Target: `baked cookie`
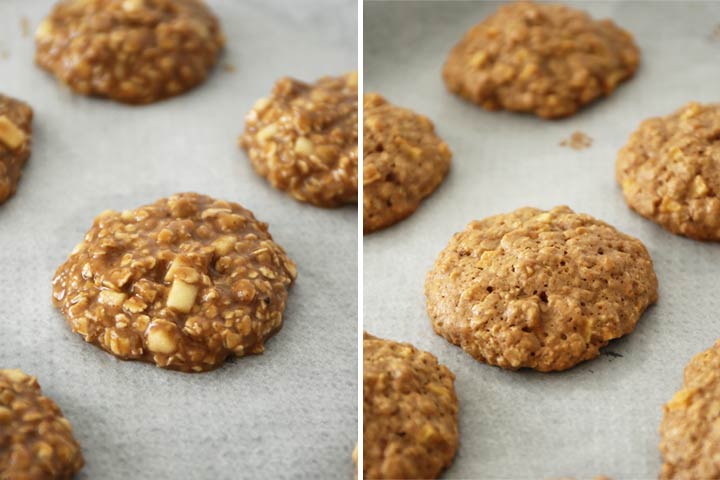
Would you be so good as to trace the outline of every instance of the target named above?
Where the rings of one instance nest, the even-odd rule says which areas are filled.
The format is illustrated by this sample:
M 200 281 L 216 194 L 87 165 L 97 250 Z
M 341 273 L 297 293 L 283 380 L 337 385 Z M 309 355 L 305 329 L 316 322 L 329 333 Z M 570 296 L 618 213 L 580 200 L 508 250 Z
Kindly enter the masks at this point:
M 216 62 L 225 42 L 219 23 L 203 0 L 62 0 L 57 3 L 48 17 L 41 23 L 36 32 L 36 62 L 78 93 L 110 98 L 122 102 L 134 104 L 146 104 L 182 93 L 202 83 Z
M 21 480 L 70 479 L 83 467 L 84 462 L 80 446 L 73 435 L 71 426 L 54 401 L 42 395 L 41 389 L 35 377 L 28 376 L 19 370 L 0 370 L 0 477 L 4 480 Z
M 0 203 L 2 203 L 15 193 L 21 174 L 22 167 L 30 157 L 33 111 L 28 105 L 18 100 L 0 94 Z
M 492 15 L 470 29 L 450 53 L 443 70 L 443 77 L 449 90 L 489 110 L 501 109 L 524 112 L 532 112 L 543 118 L 554 118 L 572 115 L 581 107 L 604 95 L 609 95 L 620 83 L 633 75 L 639 62 L 639 51 L 630 34 L 617 26 L 610 20 L 593 20 L 586 12 L 558 4 L 518 2 L 502 6 Z
M 419 479 L 436 478 L 452 461 L 458 447 L 458 402 L 454 387 L 454 375 L 444 366 L 439 364 L 436 357 L 409 344 L 380 339 L 365 333 L 363 345 L 363 430 L 364 434 L 363 473 L 365 479 Z
M 632 332 L 645 309 L 657 300 L 657 281 L 650 256 L 641 242 L 588 215 L 577 214 L 567 207 L 558 207 L 549 211 L 527 208 L 469 223 L 465 231 L 455 234 L 446 248 L 441 252 L 426 279 L 425 290 L 428 311 L 435 332 L 463 349 L 479 361 L 509 369 L 530 368 L 540 371 L 561 371 L 597 356 L 600 349 L 611 340 Z
M 323 207 L 334 207 L 357 202 L 358 138 L 357 128 L 358 118 L 358 93 L 357 72 L 352 72 L 340 77 L 323 77 L 312 85 L 287 77 L 280 79 L 275 85 L 269 98 L 260 99 L 246 117 L 245 131 L 239 140 L 240 146 L 246 151 L 254 169 L 276 188 L 287 192 L 297 200 Z
M 616 164 L 616 176 L 629 207 L 674 233 L 701 240 L 720 241 L 720 137 L 720 104 L 707 104 L 690 103 L 671 115 L 645 120 L 631 136 L 628 142 L 619 152 Z
M 720 454 L 720 433 L 718 415 L 720 411 L 720 340 L 708 350 L 695 356 L 685 369 L 683 386 L 664 407 L 664 414 L 660 426 L 660 448 L 664 461 L 660 475 L 660 479 L 711 479 L 720 478 L 720 464 L 717 459 Z
M 365 234 L 384 228 L 404 219 L 414 212 L 422 200 L 437 188 L 448 172 L 452 155 L 448 145 L 436 135 L 433 123 L 424 116 L 391 104 L 378 94 L 371 93 L 364 96 L 364 150 L 363 183 L 364 194 L 363 205 L 363 225 Z
M 74 250 L 66 262 L 59 267 L 53 280 L 53 301 L 65 316 L 73 331 L 83 336 L 85 340 L 120 358 L 153 362 L 158 366 L 188 372 L 206 371 L 220 366 L 227 357 L 263 353 L 265 341 L 281 328 L 288 290 L 296 276 L 296 266 L 272 239 L 267 224 L 258 221 L 250 211 L 236 204 L 193 193 L 183 193 L 159 200 L 153 204 L 125 212 L 107 211 L 99 215 L 81 243 Z

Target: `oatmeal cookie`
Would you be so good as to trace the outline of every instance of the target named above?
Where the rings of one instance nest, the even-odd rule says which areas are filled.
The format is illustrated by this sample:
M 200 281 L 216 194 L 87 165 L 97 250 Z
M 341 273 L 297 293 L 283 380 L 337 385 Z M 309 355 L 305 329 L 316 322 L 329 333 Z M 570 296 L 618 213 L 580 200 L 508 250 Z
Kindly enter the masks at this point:
M 597 356 L 600 349 L 611 340 L 632 332 L 645 309 L 657 300 L 657 281 L 650 256 L 641 242 L 588 215 L 575 213 L 567 207 L 558 207 L 548 211 L 528 208 L 471 222 L 464 231 L 454 235 L 449 244 L 440 254 L 426 279 L 425 290 L 427 309 L 435 332 L 462 348 L 479 361 L 509 369 L 530 368 L 540 371 L 561 371 Z
M 452 154 L 447 144 L 436 135 L 433 123 L 424 116 L 393 105 L 380 95 L 371 93 L 364 96 L 364 151 L 363 184 L 364 195 L 363 206 L 363 225 L 365 234 L 384 228 L 404 219 L 413 213 L 423 199 L 431 194 L 440 184 L 449 170 Z
M 0 477 L 4 480 L 19 480 L 70 479 L 83 467 L 84 462 L 80 446 L 73 435 L 71 426 L 54 401 L 42 395 L 41 389 L 35 377 L 28 376 L 19 370 L 0 370 Z
M 358 138 L 358 93 L 357 72 L 352 72 L 340 77 L 323 77 L 312 85 L 288 77 L 280 79 L 275 85 L 270 97 L 260 99 L 247 116 L 245 131 L 238 143 L 247 153 L 254 169 L 275 187 L 288 193 L 296 199 L 323 207 L 334 207 L 357 202 Z
M 48 17 L 41 23 L 36 32 L 36 62 L 78 93 L 109 98 L 131 104 L 146 104 L 182 93 L 202 83 L 216 62 L 225 42 L 219 23 L 203 0 L 62 0 L 57 3 Z
M 621 185 L 627 203 L 634 210 L 672 232 L 695 239 L 720 241 L 720 104 L 703 105 L 692 102 L 670 115 L 645 120 L 631 136 L 628 142 L 619 152 L 616 164 L 616 178 Z
M 452 462 L 458 447 L 458 402 L 454 387 L 454 375 L 444 366 L 439 364 L 436 357 L 409 344 L 385 340 L 364 333 L 363 352 L 363 419 L 364 445 L 363 471 L 365 479 L 399 479 L 436 478 Z
M 53 301 L 65 316 L 72 329 L 87 341 L 122 359 L 142 360 L 159 366 L 187 372 L 201 372 L 220 366 L 229 355 L 241 356 L 263 352 L 265 340 L 281 328 L 288 290 L 296 276 L 296 266 L 272 239 L 267 224 L 258 221 L 250 211 L 237 204 L 185 192 L 130 211 L 107 211 L 100 214 L 89 231 L 64 264 L 59 267 L 53 280 Z
M 717 459 L 720 454 L 720 431 L 717 427 L 720 408 L 720 340 L 708 350 L 695 356 L 685 369 L 683 386 L 664 407 L 664 414 L 660 426 L 661 441 L 659 447 L 664 459 L 659 479 L 709 479 L 720 478 L 720 464 Z
M 500 7 L 498 11 L 470 29 L 450 53 L 443 70 L 443 77 L 449 90 L 489 110 L 503 109 L 524 112 L 533 112 L 542 118 L 556 118 L 572 115 L 581 107 L 602 96 L 609 95 L 620 83 L 633 75 L 638 65 L 640 55 L 631 35 L 608 20 L 594 21 L 587 13 L 564 5 L 526 2 L 518 2 Z
M 0 94 L 0 203 L 2 203 L 15 193 L 21 174 L 22 167 L 30 157 L 33 111 L 28 105 L 18 100 Z

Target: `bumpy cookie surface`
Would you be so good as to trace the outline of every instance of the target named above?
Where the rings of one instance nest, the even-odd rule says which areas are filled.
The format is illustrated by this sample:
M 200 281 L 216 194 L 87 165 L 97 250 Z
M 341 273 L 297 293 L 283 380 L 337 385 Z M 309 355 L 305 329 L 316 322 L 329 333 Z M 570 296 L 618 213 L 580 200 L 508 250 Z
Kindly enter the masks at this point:
M 0 94 L 0 203 L 2 203 L 15 193 L 21 174 L 21 169 L 31 155 L 31 127 L 33 115 L 32 109 L 26 104 L 17 100 Z
M 236 204 L 186 192 L 131 211 L 107 211 L 99 215 L 81 243 L 76 247 L 67 261 L 59 267 L 53 280 L 53 301 L 61 309 L 72 329 L 86 340 L 121 358 L 153 362 L 159 366 L 189 372 L 205 371 L 220 366 L 228 356 L 262 353 L 265 340 L 281 328 L 288 290 L 296 275 L 296 267 L 268 232 L 268 225 L 258 221 L 250 211 Z
M 436 357 L 409 344 L 379 339 L 365 333 L 363 345 L 363 385 L 364 479 L 401 479 L 436 478 L 452 461 L 458 446 L 458 404 L 454 386 L 454 376 L 444 365 L 439 365 Z
M 54 402 L 43 395 L 36 379 L 25 374 L 19 370 L 0 370 L 0 478 L 10 480 L 70 479 L 83 467 L 84 462 L 80 446 L 73 435 L 71 425 Z
M 502 109 L 525 112 L 533 112 L 540 117 L 554 118 L 567 116 L 601 96 L 610 94 L 619 83 L 633 75 L 639 62 L 639 52 L 630 34 L 618 27 L 610 20 L 595 21 L 585 12 L 558 4 L 520 2 L 500 7 L 498 11 L 470 29 L 450 53 L 443 70 L 443 76 L 448 89 L 489 110 Z
M 149 103 L 185 92 L 203 82 L 214 65 L 225 41 L 218 21 L 202 0 L 60 0 L 36 31 L 36 62 L 78 93 L 106 97 L 122 102 L 137 104 Z
M 275 84 L 271 96 L 258 101 L 246 118 L 246 129 L 239 142 L 248 155 L 255 170 L 275 187 L 288 193 L 296 199 L 323 207 L 335 207 L 347 204 L 357 203 L 358 137 L 357 129 L 358 115 L 357 71 L 338 77 L 323 77 L 312 85 L 290 78 L 282 78 Z
M 702 240 L 720 241 L 720 104 L 703 105 L 696 103 L 690 103 L 671 115 L 645 120 L 631 136 L 628 142 L 619 152 L 616 164 L 616 176 L 629 206 L 645 217 L 651 219 L 671 232 Z
M 720 464 L 717 459 L 720 454 L 720 433 L 718 415 L 720 411 L 720 342 L 717 342 L 713 347 L 695 356 L 685 369 L 683 386 L 664 407 L 664 414 L 660 427 L 660 448 L 664 461 L 660 476 L 661 479 L 709 479 L 720 478 Z
M 377 94 L 370 93 L 364 96 L 364 148 L 363 185 L 364 195 L 363 226 L 366 233 L 387 227 L 405 218 L 414 212 L 422 200 L 433 192 L 443 180 L 449 169 L 452 155 L 447 144 L 436 135 L 433 123 L 424 116 L 393 105 Z
M 440 254 L 426 279 L 427 309 L 435 331 L 480 361 L 509 369 L 530 368 L 542 371 L 565 370 L 583 361 L 594 358 L 609 341 L 632 332 L 643 311 L 657 300 L 657 281 L 650 256 L 641 242 L 588 215 L 577 214 L 565 206 L 547 211 L 528 208 L 471 222 L 464 231 L 454 235 L 449 244 Z

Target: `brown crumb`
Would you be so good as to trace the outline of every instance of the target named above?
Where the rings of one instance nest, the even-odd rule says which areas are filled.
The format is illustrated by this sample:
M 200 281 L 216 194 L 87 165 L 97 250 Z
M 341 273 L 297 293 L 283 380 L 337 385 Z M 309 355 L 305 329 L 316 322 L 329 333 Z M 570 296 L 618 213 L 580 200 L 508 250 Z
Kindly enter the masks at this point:
M 712 40 L 720 41 L 720 24 L 717 24 L 713 29 L 710 36 Z
M 30 22 L 28 18 L 24 16 L 20 19 L 21 30 L 22 32 L 22 36 L 26 38 L 30 36 L 31 31 Z
M 593 141 L 592 138 L 583 132 L 579 131 L 575 131 L 569 138 L 564 140 L 560 142 L 560 146 L 569 147 L 575 150 L 580 150 L 588 148 L 591 146 Z
M 237 70 L 235 66 L 231 64 L 227 63 L 225 63 L 222 68 L 224 69 L 222 70 L 228 73 L 233 73 Z

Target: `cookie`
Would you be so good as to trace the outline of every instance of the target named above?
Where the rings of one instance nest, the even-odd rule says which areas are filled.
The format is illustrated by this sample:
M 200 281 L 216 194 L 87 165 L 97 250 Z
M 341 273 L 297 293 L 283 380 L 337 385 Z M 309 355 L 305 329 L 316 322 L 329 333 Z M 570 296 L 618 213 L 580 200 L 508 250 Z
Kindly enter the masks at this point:
M 146 104 L 180 94 L 202 83 L 215 64 L 225 41 L 218 21 L 203 0 L 60 0 L 36 31 L 36 63 L 78 93 L 108 98 L 129 104 Z
M 443 78 L 449 90 L 489 110 L 502 109 L 521 112 L 532 112 L 542 118 L 556 118 L 572 115 L 581 107 L 611 93 L 623 81 L 631 77 L 637 68 L 640 55 L 631 35 L 609 20 L 593 20 L 586 12 L 562 5 L 526 2 L 518 2 L 500 7 L 495 13 L 470 29 L 450 53 L 443 70 Z
M 454 387 L 454 375 L 444 366 L 439 364 L 436 357 L 409 344 L 380 339 L 365 333 L 363 344 L 363 474 L 365 479 L 418 479 L 437 478 L 442 471 L 451 464 L 458 447 L 458 402 Z
M 720 431 L 717 426 L 720 409 L 720 340 L 708 350 L 695 356 L 685 369 L 683 386 L 663 408 L 664 414 L 660 426 L 660 449 L 664 460 L 659 479 L 709 479 L 720 478 L 720 464 L 717 460 L 720 453 Z
M 124 212 L 107 211 L 100 214 L 82 241 L 57 271 L 53 280 L 53 302 L 65 316 L 72 329 L 87 341 L 122 359 L 139 360 L 154 363 L 158 366 L 188 372 L 203 372 L 220 366 L 227 357 L 263 353 L 265 341 L 281 328 L 288 290 L 296 276 L 296 266 L 272 239 L 266 224 L 256 220 L 252 212 L 236 204 L 193 193 L 183 193 L 159 200 L 153 204 Z
M 42 395 L 41 389 L 36 378 L 27 375 L 19 370 L 0 370 L 0 478 L 10 480 L 70 479 L 85 465 L 80 446 L 73 435 L 71 426 L 54 401 Z
M 297 200 L 323 207 L 336 207 L 357 202 L 358 138 L 357 128 L 358 118 L 358 93 L 357 72 L 352 72 L 340 77 L 325 77 L 312 84 L 286 77 L 276 83 L 269 97 L 260 99 L 246 117 L 246 128 L 238 143 L 246 152 L 256 172 L 267 179 L 275 188 L 285 191 Z
M 21 169 L 30 156 L 33 112 L 30 106 L 18 100 L 0 94 L 0 204 L 5 201 L 15 193 L 21 174 Z
M 378 94 L 371 93 L 364 96 L 363 133 L 364 142 L 363 187 L 363 227 L 366 234 L 399 222 L 413 213 L 424 198 L 430 195 L 441 183 L 449 170 L 452 154 L 447 144 L 436 135 L 433 123 L 424 116 L 394 105 Z
M 668 116 L 651 118 L 642 122 L 618 155 L 616 165 L 616 177 L 621 186 L 627 203 L 635 211 L 674 233 L 701 240 L 720 241 L 720 118 L 720 104 L 701 104 L 692 102 Z
M 454 235 L 449 244 L 440 254 L 426 279 L 425 290 L 427 309 L 435 332 L 463 349 L 477 360 L 508 369 L 529 368 L 544 372 L 565 370 L 583 361 L 594 358 L 609 341 L 632 332 L 645 309 L 657 300 L 657 281 L 650 256 L 641 242 L 588 215 L 577 214 L 567 207 L 558 207 L 549 211 L 527 208 L 469 223 L 464 231 Z

